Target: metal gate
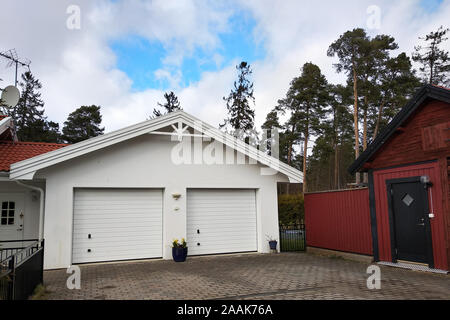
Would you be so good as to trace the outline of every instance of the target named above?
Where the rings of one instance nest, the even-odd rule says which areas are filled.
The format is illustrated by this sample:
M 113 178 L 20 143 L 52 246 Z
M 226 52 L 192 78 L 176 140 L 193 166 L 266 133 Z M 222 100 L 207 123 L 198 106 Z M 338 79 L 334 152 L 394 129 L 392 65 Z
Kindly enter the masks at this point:
M 44 239 L 40 242 L 37 240 L 20 240 L 20 243 L 33 242 L 33 243 L 25 247 L 14 246 L 10 248 L 1 247 L 0 252 L 1 259 L 0 262 L 0 300 L 25 300 L 32 294 L 38 284 L 43 284 L 43 267 Z M 11 244 L 19 241 L 2 241 L 3 246 L 7 243 Z
M 280 252 L 284 252 L 305 251 L 306 245 L 305 228 L 305 224 L 295 224 L 291 225 L 280 225 L 279 229 L 280 231 Z

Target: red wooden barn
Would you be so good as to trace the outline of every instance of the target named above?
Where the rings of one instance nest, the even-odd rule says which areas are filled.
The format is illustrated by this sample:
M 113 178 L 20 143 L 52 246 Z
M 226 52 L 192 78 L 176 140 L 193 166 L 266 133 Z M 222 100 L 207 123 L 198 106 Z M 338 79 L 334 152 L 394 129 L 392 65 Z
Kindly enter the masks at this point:
M 349 170 L 352 174 L 358 171 L 369 173 L 369 196 L 370 220 L 374 260 L 379 261 L 394 262 L 403 261 L 426 264 L 431 268 L 450 270 L 450 256 L 450 90 L 429 85 L 422 88 L 415 96 L 397 115 L 352 165 Z

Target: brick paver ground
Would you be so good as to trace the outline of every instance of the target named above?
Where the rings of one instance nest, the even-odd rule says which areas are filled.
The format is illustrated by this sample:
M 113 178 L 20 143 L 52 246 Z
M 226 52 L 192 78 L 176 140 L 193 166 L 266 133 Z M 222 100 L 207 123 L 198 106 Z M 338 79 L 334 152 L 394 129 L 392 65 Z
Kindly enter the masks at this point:
M 159 260 L 124 263 L 81 265 L 81 290 L 70 290 L 65 287 L 68 275 L 65 270 L 45 271 L 44 280 L 48 292 L 46 299 L 267 299 L 446 299 L 450 299 L 450 276 L 420 272 L 381 266 L 381 290 L 368 290 L 366 284 L 368 264 L 335 258 L 324 257 L 305 253 L 284 253 L 280 254 L 253 254 L 200 257 L 189 258 L 185 263 Z

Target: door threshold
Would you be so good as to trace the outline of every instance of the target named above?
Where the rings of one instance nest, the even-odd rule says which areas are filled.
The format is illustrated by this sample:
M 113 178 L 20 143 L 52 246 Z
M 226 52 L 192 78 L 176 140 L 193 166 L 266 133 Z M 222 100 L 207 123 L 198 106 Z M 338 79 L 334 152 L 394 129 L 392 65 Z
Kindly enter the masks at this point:
M 416 263 L 406 262 L 404 261 L 395 263 L 391 262 L 386 262 L 382 261 L 377 263 L 380 265 L 383 265 L 392 267 L 396 267 L 406 269 L 417 271 L 429 272 L 441 274 L 448 274 L 448 271 L 443 270 L 439 269 L 430 268 L 426 265 L 420 263 Z
M 398 263 L 407 264 L 416 265 L 426 267 L 428 268 L 429 265 L 426 263 L 417 262 L 413 261 L 403 260 L 398 259 L 397 261 Z

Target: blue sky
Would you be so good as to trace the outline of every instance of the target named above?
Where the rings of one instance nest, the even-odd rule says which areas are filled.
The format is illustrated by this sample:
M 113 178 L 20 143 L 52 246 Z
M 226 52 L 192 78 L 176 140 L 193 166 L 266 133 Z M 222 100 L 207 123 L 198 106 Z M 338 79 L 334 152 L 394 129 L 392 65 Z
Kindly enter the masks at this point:
M 422 8 L 429 12 L 433 12 L 439 9 L 440 5 L 442 4 L 444 0 L 421 0 L 420 5 L 421 3 Z
M 343 83 L 346 78 L 344 74 L 337 74 L 333 64 L 336 60 L 327 56 L 327 48 L 341 34 L 356 27 L 368 28 L 369 35 L 388 34 L 396 38 L 401 50 L 410 55 L 421 37 L 443 25 L 449 28 L 450 0 L 347 0 L 343 1 L 257 0 L 75 0 L 3 0 L 0 15 L 0 29 L 15 31 L 1 35 L 0 50 L 16 48 L 20 57 L 31 59 L 31 70 L 42 83 L 42 97 L 45 102 L 45 112 L 49 119 L 62 124 L 73 110 L 82 105 L 96 104 L 102 107 L 103 122 L 107 132 L 147 119 L 167 91 L 174 91 L 185 111 L 214 126 L 223 122 L 227 112 L 223 97 L 229 93 L 238 73 L 234 66 L 242 60 L 249 62 L 253 69 L 255 121 L 257 128 L 263 123 L 267 114 L 287 92 L 290 83 L 305 62 L 316 63 L 331 83 Z M 74 30 L 67 28 L 67 8 L 75 3 L 79 6 L 81 14 L 81 28 Z M 13 69 L 0 66 L 0 86 L 10 84 L 13 79 Z M 378 28 L 371 28 L 368 22 L 373 16 L 367 10 L 374 5 L 378 5 L 381 20 Z M 26 19 L 19 19 L 9 12 L 26 12 Z M 450 51 L 450 40 L 443 47 Z
M 217 71 L 234 60 L 239 61 L 243 60 L 252 63 L 265 57 L 264 43 L 257 43 L 253 36 L 256 23 L 250 14 L 240 10 L 229 18 L 229 30 L 218 34 L 219 43 L 218 47 L 212 50 L 207 48 L 196 47 L 192 53 L 184 57 L 180 65 L 173 65 L 163 62 L 172 48 L 156 40 L 149 40 L 144 37 L 134 34 L 130 34 L 110 42 L 109 46 L 117 57 L 117 68 L 126 73 L 133 82 L 132 89 L 138 91 L 152 88 L 162 90 L 172 89 L 173 85 L 167 79 L 159 78 L 154 74 L 158 70 L 166 70 L 171 73 L 180 75 L 179 87 L 184 88 L 199 80 L 203 72 Z

